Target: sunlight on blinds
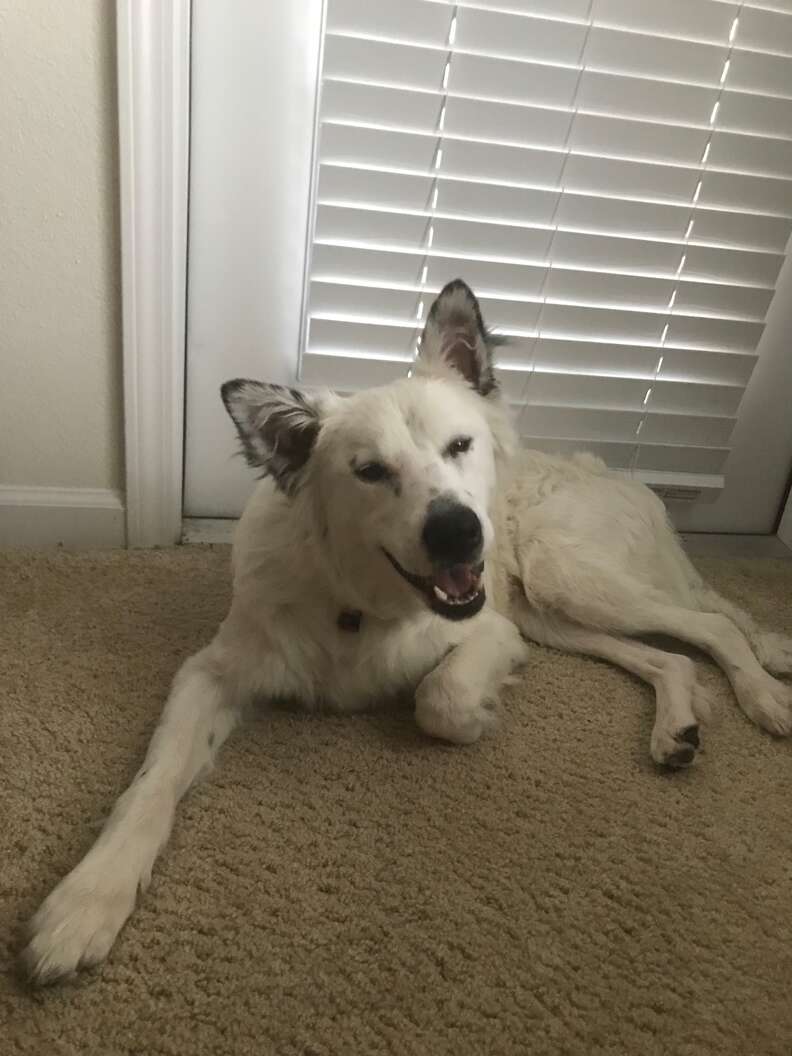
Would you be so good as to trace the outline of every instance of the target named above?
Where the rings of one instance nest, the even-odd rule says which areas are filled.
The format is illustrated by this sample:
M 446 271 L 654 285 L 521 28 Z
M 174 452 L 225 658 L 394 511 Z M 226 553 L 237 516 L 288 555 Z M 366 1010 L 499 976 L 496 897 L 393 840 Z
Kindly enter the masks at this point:
M 499 352 L 499 376 L 526 445 L 550 451 L 594 450 L 614 467 L 656 473 L 669 484 L 682 475 L 720 475 L 743 393 L 749 381 L 792 226 L 792 0 L 740 3 L 712 0 L 487 0 L 455 4 L 440 0 L 328 0 L 321 82 L 302 381 L 348 390 L 389 381 L 407 373 L 431 298 L 447 280 L 461 275 L 478 292 L 488 323 L 512 339 Z

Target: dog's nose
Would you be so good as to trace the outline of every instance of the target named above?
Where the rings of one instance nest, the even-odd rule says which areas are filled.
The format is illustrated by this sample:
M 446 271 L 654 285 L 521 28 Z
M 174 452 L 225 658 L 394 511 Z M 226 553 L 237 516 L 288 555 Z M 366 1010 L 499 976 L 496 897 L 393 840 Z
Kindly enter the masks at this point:
M 431 560 L 438 563 L 448 564 L 467 563 L 478 559 L 483 542 L 482 526 L 478 517 L 472 509 L 459 503 L 442 498 L 431 501 L 422 533 L 422 540 Z

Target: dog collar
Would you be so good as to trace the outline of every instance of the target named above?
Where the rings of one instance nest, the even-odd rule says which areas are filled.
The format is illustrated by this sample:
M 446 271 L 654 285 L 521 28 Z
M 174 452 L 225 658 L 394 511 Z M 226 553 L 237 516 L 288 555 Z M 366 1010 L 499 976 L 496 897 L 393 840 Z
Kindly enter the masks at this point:
M 337 621 L 337 625 L 340 630 L 348 632 L 359 632 L 362 619 L 362 612 L 358 610 L 342 610 L 339 615 Z

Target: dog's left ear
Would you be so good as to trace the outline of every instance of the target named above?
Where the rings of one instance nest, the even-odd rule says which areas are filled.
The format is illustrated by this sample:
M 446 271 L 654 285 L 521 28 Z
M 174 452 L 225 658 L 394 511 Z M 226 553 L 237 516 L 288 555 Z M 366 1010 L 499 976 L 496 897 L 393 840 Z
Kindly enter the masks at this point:
M 434 367 L 451 367 L 463 376 L 468 383 L 482 395 L 489 395 L 497 390 L 497 381 L 494 373 L 493 352 L 494 341 L 484 325 L 478 300 L 463 279 L 454 279 L 443 288 L 431 306 L 421 340 L 418 362 L 430 370 Z
M 263 469 L 265 475 L 271 475 L 279 487 L 288 494 L 293 494 L 298 488 L 302 473 L 309 459 L 320 430 L 320 401 L 297 390 L 273 384 L 267 384 L 246 379 L 236 379 L 225 382 L 221 388 L 221 395 L 226 408 L 236 426 L 248 464 Z

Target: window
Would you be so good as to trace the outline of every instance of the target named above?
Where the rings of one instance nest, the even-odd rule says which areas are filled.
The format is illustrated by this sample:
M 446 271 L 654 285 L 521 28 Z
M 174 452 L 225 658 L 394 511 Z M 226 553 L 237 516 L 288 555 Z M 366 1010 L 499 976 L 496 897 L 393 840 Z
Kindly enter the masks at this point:
M 408 372 L 430 298 L 446 281 L 460 274 L 478 291 L 486 320 L 512 340 L 500 350 L 500 377 L 526 445 L 549 451 L 595 450 L 610 464 L 675 487 L 693 473 L 718 487 L 743 393 L 749 381 L 792 226 L 792 0 L 746 4 L 699 0 L 476 0 L 461 5 L 438 0 L 328 0 L 323 41 L 301 380 L 346 389 L 385 382 Z

